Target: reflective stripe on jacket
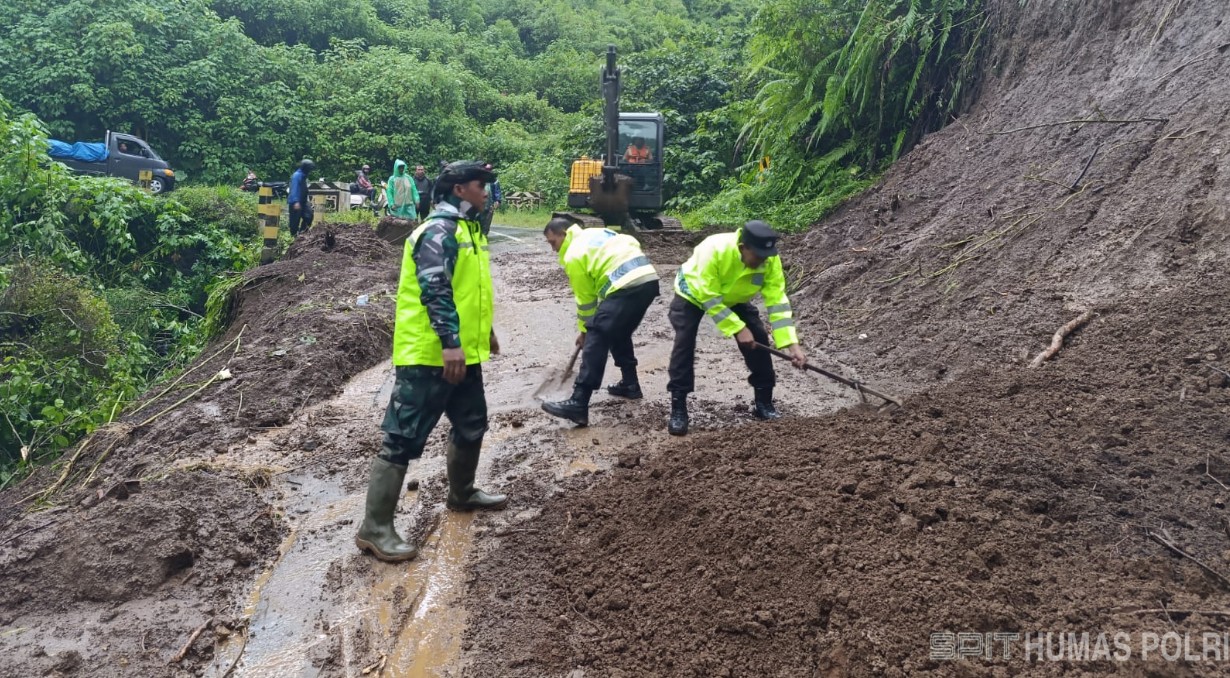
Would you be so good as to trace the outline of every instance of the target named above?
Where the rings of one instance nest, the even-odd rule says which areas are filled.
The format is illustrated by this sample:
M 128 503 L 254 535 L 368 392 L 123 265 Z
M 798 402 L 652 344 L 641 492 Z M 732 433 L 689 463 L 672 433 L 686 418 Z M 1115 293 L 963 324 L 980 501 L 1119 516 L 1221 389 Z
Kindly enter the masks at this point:
M 559 251 L 559 260 L 568 276 L 576 300 L 578 325 L 582 333 L 586 331 L 585 323 L 593 317 L 599 304 L 611 294 L 636 284 L 657 280 L 657 273 L 635 238 L 603 228 L 585 229 L 575 225 L 569 227 Z
M 739 231 L 711 236 L 702 241 L 679 270 L 675 282 L 675 289 L 678 294 L 705 311 L 715 322 L 719 330 L 729 338 L 745 328 L 745 324 L 729 307 L 736 304 L 748 302 L 761 293 L 766 303 L 774 344 L 779 348 L 798 343 L 790 302 L 786 294 L 784 275 L 779 256 L 769 257 L 761 267 L 754 269 L 747 268 L 742 262 L 738 245 Z
M 443 366 L 442 350 L 446 346 L 463 348 L 467 365 L 488 361 L 490 357 L 490 338 L 494 316 L 493 288 L 487 239 L 482 235 L 480 224 L 459 214 L 457 208 L 448 203 L 442 203 L 428 219 L 412 232 L 405 245 L 398 292 L 393 347 L 393 365 Z

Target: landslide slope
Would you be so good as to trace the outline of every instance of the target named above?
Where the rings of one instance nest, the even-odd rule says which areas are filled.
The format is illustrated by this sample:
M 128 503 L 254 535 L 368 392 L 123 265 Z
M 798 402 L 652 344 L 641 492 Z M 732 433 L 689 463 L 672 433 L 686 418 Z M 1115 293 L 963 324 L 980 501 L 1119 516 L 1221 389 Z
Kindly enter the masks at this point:
M 1141 633 L 1220 631 L 1225 619 L 1192 610 L 1226 610 L 1230 603 L 1226 584 L 1147 536 L 1158 532 L 1216 571 L 1230 572 L 1230 538 L 1223 522 L 1230 475 L 1227 313 L 1227 200 L 1230 196 L 1225 119 L 1230 106 L 1230 52 L 1220 2 L 988 0 L 989 31 L 974 99 L 963 117 L 923 140 L 876 187 L 790 243 L 786 256 L 805 342 L 854 373 L 913 392 L 904 410 L 886 415 L 861 410 L 699 435 L 623 464 L 594 486 L 578 485 L 543 509 L 534 536 L 498 540 L 478 566 L 470 588 L 476 617 L 468 641 L 475 675 L 725 676 L 958 675 L 1218 675 L 1217 663 L 1141 661 Z M 1133 660 L 1033 662 L 986 660 L 940 661 L 929 658 L 931 632 L 1133 632 Z M 1098 312 L 1052 361 L 1035 370 L 1025 367 L 1058 327 L 1089 308 Z
M 963 368 L 986 363 L 1019 363 L 1044 346 L 1053 330 L 1087 307 L 1128 313 L 1137 299 L 1220 277 L 1230 254 L 1226 224 L 1230 215 L 1230 149 L 1226 121 L 1230 106 L 1230 42 L 1222 25 L 1225 5 L 1214 0 L 1192 2 L 989 0 L 989 30 L 973 104 L 965 115 L 925 139 L 886 174 L 882 182 L 792 243 L 793 298 L 814 328 L 830 327 L 824 347 L 854 365 L 917 383 L 946 378 Z

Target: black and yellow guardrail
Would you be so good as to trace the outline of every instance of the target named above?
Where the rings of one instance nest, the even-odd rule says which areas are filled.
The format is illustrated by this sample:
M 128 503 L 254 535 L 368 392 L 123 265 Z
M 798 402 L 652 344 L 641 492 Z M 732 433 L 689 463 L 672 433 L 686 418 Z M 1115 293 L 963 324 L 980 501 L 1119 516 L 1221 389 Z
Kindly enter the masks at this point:
M 258 189 L 258 221 L 264 241 L 260 263 L 265 264 L 271 263 L 276 258 L 278 251 L 278 241 L 282 206 L 274 201 L 273 187 L 261 186 Z

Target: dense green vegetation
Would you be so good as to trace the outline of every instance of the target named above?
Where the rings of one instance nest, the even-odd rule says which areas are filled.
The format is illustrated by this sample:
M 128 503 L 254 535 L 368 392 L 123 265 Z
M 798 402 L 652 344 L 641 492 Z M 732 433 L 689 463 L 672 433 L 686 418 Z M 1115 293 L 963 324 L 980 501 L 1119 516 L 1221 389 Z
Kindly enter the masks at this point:
M 396 157 L 433 166 L 441 158 L 485 157 L 517 176 L 544 182 L 541 188 L 561 187 L 575 127 L 586 122 L 596 102 L 597 55 L 611 42 L 630 54 L 671 44 L 677 53 L 696 36 L 723 40 L 722 16 L 748 14 L 734 3 L 641 2 L 502 1 L 335 0 L 71 0 L 55 3 L 15 0 L 0 9 L 0 94 L 43 119 L 54 137 L 98 140 L 107 129 L 130 131 L 146 139 L 191 180 L 237 184 L 248 165 L 263 177 L 284 178 L 300 156 L 312 155 L 327 177 L 346 178 L 362 162 L 389 169 Z
M 671 207 L 696 222 L 735 223 L 755 213 L 797 229 L 862 187 L 926 131 L 942 125 L 959 101 L 984 24 L 979 0 L 613 0 L 69 0 L 55 3 L 15 0 L 0 7 L 0 95 L 41 117 L 54 137 L 97 139 L 109 128 L 143 136 L 192 181 L 237 184 L 247 166 L 267 178 L 284 178 L 303 154 L 315 158 L 327 178 L 347 178 L 363 162 L 384 170 L 397 158 L 432 166 L 441 158 L 484 157 L 500 166 L 511 189 L 538 190 L 562 201 L 569 159 L 599 150 L 597 72 L 606 44 L 619 46 L 626 75 L 625 109 L 663 110 L 669 122 L 671 144 L 665 154 Z M 756 164 L 764 154 L 772 158 L 773 171 L 761 176 Z
M 0 486 L 37 461 L 50 458 L 82 434 L 111 419 L 157 375 L 196 354 L 205 340 L 200 323 L 208 288 L 222 271 L 246 269 L 257 260 L 260 243 L 254 238 L 255 209 L 251 199 L 231 189 L 187 188 L 168 198 L 157 198 L 123 180 L 71 175 L 62 165 L 48 162 L 43 128 L 31 114 L 14 115 L 0 98 L 0 195 L 4 195 L 4 209 L 0 211 L 0 446 Z
M 666 163 L 668 207 L 691 224 L 736 224 L 756 216 L 786 229 L 802 229 L 866 186 L 925 133 L 941 126 L 957 111 L 972 75 L 986 22 L 978 0 L 174 0 L 12 0 L 0 4 L 0 95 L 4 149 L 0 149 L 0 283 L 0 398 L 11 421 L 0 422 L 0 469 L 10 468 L 22 446 L 48 456 L 115 413 L 142 385 L 201 345 L 204 299 L 219 272 L 252 264 L 255 254 L 251 199 L 205 185 L 237 185 L 249 166 L 265 179 L 284 180 L 299 157 L 312 156 L 326 178 L 349 180 L 363 162 L 383 173 L 399 158 L 433 167 L 439 159 L 481 156 L 497 164 L 506 190 L 542 190 L 550 205 L 563 206 L 570 159 L 602 147 L 597 73 L 607 44 L 619 47 L 624 74 L 624 110 L 661 110 L 668 122 Z M 164 200 L 116 181 L 74 177 L 44 156 L 43 137 L 97 141 L 108 128 L 141 135 L 172 163 L 185 187 Z
M 723 194 L 694 218 L 700 222 L 719 221 L 727 214 L 764 216 L 774 223 L 801 226 L 814 222 L 842 201 L 870 185 L 877 175 L 927 132 L 945 125 L 960 104 L 964 86 L 973 76 L 976 55 L 986 23 L 979 0 L 773 0 L 758 13 L 747 49 L 746 75 L 756 84 L 755 98 L 739 118 L 749 157 L 770 156 L 773 165 L 765 181 L 728 180 Z

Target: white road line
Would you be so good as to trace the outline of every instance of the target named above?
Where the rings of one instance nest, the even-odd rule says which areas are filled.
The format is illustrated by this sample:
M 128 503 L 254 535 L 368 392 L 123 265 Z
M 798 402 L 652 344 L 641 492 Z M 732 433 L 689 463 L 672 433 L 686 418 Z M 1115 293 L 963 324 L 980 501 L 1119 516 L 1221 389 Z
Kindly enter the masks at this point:
M 496 235 L 511 239 L 516 242 L 521 242 L 523 239 L 508 234 L 497 231 L 493 229 L 489 232 L 493 235 Z

